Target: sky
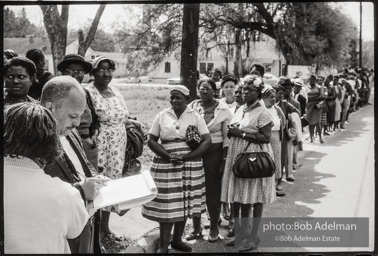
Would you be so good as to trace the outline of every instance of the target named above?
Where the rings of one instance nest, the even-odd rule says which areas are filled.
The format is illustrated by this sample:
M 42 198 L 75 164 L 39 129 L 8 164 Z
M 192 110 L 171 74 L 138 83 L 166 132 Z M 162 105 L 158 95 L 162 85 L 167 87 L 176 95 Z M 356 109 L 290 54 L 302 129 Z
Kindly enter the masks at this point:
M 136 7 L 131 15 L 125 8 L 125 5 L 115 4 L 108 4 L 105 9 L 100 21 L 100 25 L 105 31 L 112 32 L 113 28 L 113 24 L 115 21 L 120 22 L 131 22 L 134 20 L 129 16 L 138 14 Z M 68 25 L 69 29 L 77 29 L 79 28 L 93 19 L 99 5 L 88 4 L 88 5 L 70 5 L 69 21 Z M 374 40 L 374 7 L 372 2 L 362 2 L 362 9 L 363 13 L 362 18 L 362 35 L 363 41 L 370 41 Z M 360 19 L 360 2 L 343 2 L 345 3 L 338 2 L 343 9 L 341 10 L 351 17 L 359 29 Z M 38 26 L 43 26 L 42 16 L 42 12 L 38 5 L 27 5 L 29 6 L 24 6 L 26 10 L 27 16 L 30 21 Z M 11 8 L 17 13 L 21 10 L 22 6 L 12 6 Z

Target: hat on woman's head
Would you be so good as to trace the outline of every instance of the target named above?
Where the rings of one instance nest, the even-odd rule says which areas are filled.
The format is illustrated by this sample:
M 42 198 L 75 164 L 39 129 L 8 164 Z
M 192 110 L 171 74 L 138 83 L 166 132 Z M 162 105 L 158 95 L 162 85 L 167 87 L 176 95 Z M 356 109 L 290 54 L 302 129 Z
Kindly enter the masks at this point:
M 254 64 L 250 69 L 250 74 L 252 74 L 252 72 L 256 70 L 257 71 L 260 73 L 261 77 L 263 76 L 265 72 L 265 68 L 262 65 L 258 64 Z
M 181 85 L 177 85 L 173 87 L 170 91 L 170 92 L 175 91 L 179 91 L 184 94 L 184 95 L 188 97 L 190 96 L 190 92 L 188 88 L 185 86 Z
M 275 89 L 270 85 L 266 84 L 264 84 L 264 86 L 261 92 L 263 93 L 261 94 L 265 94 L 271 91 L 274 91 L 275 93 Z
M 297 86 L 303 87 L 304 86 L 303 81 L 302 79 L 298 78 L 294 80 L 294 85 Z
M 116 69 L 115 66 L 115 65 L 114 61 L 106 57 L 102 56 L 99 56 L 94 59 L 93 59 L 92 63 L 92 67 L 93 69 L 97 69 L 99 64 L 103 61 L 108 61 L 110 64 L 110 68 L 114 70 Z
M 92 64 L 86 61 L 85 60 L 83 57 L 77 54 L 69 54 L 64 56 L 62 61 L 57 65 L 57 69 L 61 72 L 62 72 L 71 64 L 79 64 L 83 66 L 84 68 L 85 73 L 89 73 L 90 72 L 92 68 Z
M 285 87 L 288 86 L 289 86 L 293 87 L 294 85 L 294 83 L 289 79 L 285 79 L 281 85 Z

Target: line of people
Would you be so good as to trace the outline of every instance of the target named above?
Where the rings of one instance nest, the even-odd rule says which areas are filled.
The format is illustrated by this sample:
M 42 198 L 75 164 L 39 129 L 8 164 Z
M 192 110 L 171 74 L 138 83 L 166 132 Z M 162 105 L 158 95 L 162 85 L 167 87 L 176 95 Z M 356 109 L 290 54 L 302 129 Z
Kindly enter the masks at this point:
M 168 246 L 181 251 L 190 252 L 191 248 L 182 238 L 187 218 L 193 219 L 193 230 L 186 240 L 202 238 L 201 215 L 208 212 L 209 223 L 203 226 L 210 229 L 209 242 L 219 241 L 219 226 L 223 209 L 223 217 L 229 221 L 228 237 L 236 237 L 226 243 L 230 246 L 235 245 L 235 240 L 247 238 L 246 244 L 239 251 L 248 251 L 258 248 L 259 217 L 262 217 L 264 205 L 275 201 L 277 196 L 284 196 L 282 179 L 285 172 L 287 181 L 294 182 L 293 169 L 299 168 L 297 152 L 303 150 L 303 128 L 308 124 L 312 143 L 316 129 L 322 144 L 322 131 L 326 136 L 331 127 L 335 130 L 344 128 L 349 113 L 368 102 L 366 88 L 370 88 L 361 75 L 354 79 L 354 72 L 326 78 L 324 84 L 314 76 L 309 77 L 309 86 L 304 85 L 303 80 L 283 78 L 275 86 L 263 85 L 264 67 L 255 63 L 249 74 L 240 81 L 235 77 L 217 72 L 216 79 L 199 80 L 197 85 L 198 99 L 189 104 L 189 90 L 184 86 L 176 86 L 170 90 L 170 107 L 160 112 L 153 120 L 149 133 L 148 146 L 155 154 L 151 168 L 151 173 L 159 192 L 156 198 L 142 207 L 142 215 L 146 218 L 160 223 L 159 253 L 168 253 Z M 5 92 L 4 104 L 5 146 L 5 191 L 5 238 L 6 252 L 23 253 L 27 252 L 50 253 L 100 253 L 99 233 L 112 234 L 108 225 L 110 212 L 117 211 L 112 207 L 94 213 L 89 211 L 88 203 L 108 180 L 121 178 L 124 173 L 127 140 L 125 124 L 131 122 L 125 102 L 119 91 L 110 84 L 115 66 L 114 61 L 104 57 L 99 57 L 88 63 L 79 55 L 71 54 L 64 57 L 57 67 L 62 75 L 50 79 L 42 88 L 39 102 L 28 94 L 33 83 L 37 82 L 37 66 L 28 58 L 14 56 L 8 60 L 3 71 Z M 276 163 L 275 175 L 267 178 L 253 179 L 237 178 L 232 171 L 236 156 L 246 149 L 268 152 Z M 57 190 L 71 198 L 73 206 L 44 207 L 60 196 L 53 193 L 42 199 L 39 193 L 44 186 L 37 188 L 37 181 L 54 184 Z M 47 230 L 43 228 L 36 231 L 41 216 L 55 216 L 54 212 L 62 209 L 71 210 L 73 218 L 66 218 L 66 225 Z M 189 125 L 195 125 L 202 138 L 201 144 L 193 150 L 186 142 L 186 132 Z M 253 216 L 252 231 L 235 227 L 235 218 Z M 21 195 L 27 209 L 32 208 L 28 215 L 12 212 Z M 91 72 L 95 81 L 84 89 L 81 85 L 84 74 Z M 21 179 L 22 173 L 11 175 L 17 169 L 36 174 L 30 177 L 30 185 Z M 34 238 L 22 241 L 16 239 L 23 231 L 25 238 L 34 232 L 38 233 Z M 52 182 L 41 174 L 40 168 L 49 176 L 58 178 L 63 182 Z M 54 217 L 46 218 L 46 226 L 54 227 Z M 34 219 L 34 225 L 26 227 L 19 224 Z M 38 243 L 39 233 L 44 237 L 43 244 Z M 61 183 L 72 184 L 74 191 Z M 27 131 L 21 128 L 15 131 L 14 127 L 29 127 Z M 46 139 L 51 142 L 46 149 Z M 173 239 L 169 238 L 173 227 Z M 217 85 L 218 78 L 221 90 Z

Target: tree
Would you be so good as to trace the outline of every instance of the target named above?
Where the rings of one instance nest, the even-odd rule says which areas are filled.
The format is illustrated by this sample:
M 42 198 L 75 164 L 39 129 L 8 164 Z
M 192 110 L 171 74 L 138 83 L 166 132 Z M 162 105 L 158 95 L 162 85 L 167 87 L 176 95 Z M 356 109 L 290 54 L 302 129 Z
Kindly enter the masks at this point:
M 190 91 L 190 96 L 193 101 L 196 97 L 197 73 L 198 40 L 198 34 L 199 18 L 200 4 L 184 4 L 183 12 L 182 41 L 181 55 L 180 76 L 182 80 L 182 84 L 186 86 Z
M 263 35 L 273 38 L 276 42 L 277 49 L 285 57 L 287 64 L 310 65 L 314 63 L 321 65 L 342 65 L 350 56 L 348 51 L 350 38 L 353 37 L 354 29 L 350 19 L 327 3 L 317 2 L 282 2 L 280 3 L 218 3 L 201 5 L 200 20 L 200 32 L 201 44 L 205 46 L 205 51 L 226 44 L 222 38 L 222 31 L 228 30 L 230 40 L 227 44 L 234 47 L 237 54 L 235 62 L 240 63 L 241 51 L 243 51 L 248 56 L 251 49 L 250 42 L 259 41 Z M 181 33 L 179 29 L 182 13 L 178 9 L 183 5 L 177 4 L 169 5 L 155 5 L 150 12 L 145 13 L 150 18 L 144 18 L 141 22 L 147 28 L 135 33 L 129 29 L 129 35 L 133 35 L 135 44 L 149 53 L 154 61 L 149 63 L 159 64 L 180 42 Z M 152 38 L 160 40 L 160 51 L 155 55 L 150 44 Z M 174 36 L 174 40 L 163 40 L 163 33 L 164 29 L 169 29 L 169 34 Z M 240 69 L 236 65 L 238 75 L 244 74 L 244 70 L 249 68 L 240 64 Z M 151 18 L 153 22 L 146 23 Z M 173 25 L 170 21 L 176 21 Z
M 33 35 L 35 37 L 39 37 L 44 35 L 45 33 L 44 29 L 40 28 L 38 28 L 33 24 L 29 21 L 26 15 L 25 8 L 22 8 L 20 15 L 15 15 L 14 11 L 8 8 L 4 8 L 3 11 L 3 21 L 4 37 L 10 38 L 13 37 L 19 38 L 20 37 L 25 37 L 29 35 Z
M 45 28 L 47 32 L 51 46 L 52 54 L 53 58 L 54 72 L 57 73 L 57 65 L 63 58 L 65 54 L 67 42 L 67 28 L 69 13 L 69 5 L 62 5 L 61 14 L 59 13 L 57 5 L 40 5 L 43 15 L 43 19 Z M 100 5 L 88 34 L 85 40 L 83 33 L 79 33 L 79 47 L 78 54 L 84 56 L 87 49 L 92 41 L 98 25 L 100 19 L 106 5 Z
M 87 36 L 84 40 L 84 34 L 83 30 L 79 30 L 78 32 L 79 44 L 78 54 L 83 56 L 86 54 L 85 53 L 91 44 L 93 40 L 96 33 L 97 28 L 101 17 L 103 13 L 106 6 L 105 4 L 102 4 L 98 9 L 94 18 L 91 26 L 88 33 L 87 32 Z

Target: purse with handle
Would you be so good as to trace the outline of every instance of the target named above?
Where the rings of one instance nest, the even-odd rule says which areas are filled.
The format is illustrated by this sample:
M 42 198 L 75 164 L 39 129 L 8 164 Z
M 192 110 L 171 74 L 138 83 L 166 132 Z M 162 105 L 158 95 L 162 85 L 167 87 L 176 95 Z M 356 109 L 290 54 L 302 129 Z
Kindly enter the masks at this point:
M 270 177 L 274 175 L 276 166 L 275 167 L 275 163 L 271 157 L 268 152 L 248 152 L 246 151 L 251 143 L 250 141 L 244 151 L 237 156 L 233 167 L 233 171 L 236 177 L 241 178 L 253 179 L 260 178 Z M 261 148 L 263 147 L 259 144 Z

